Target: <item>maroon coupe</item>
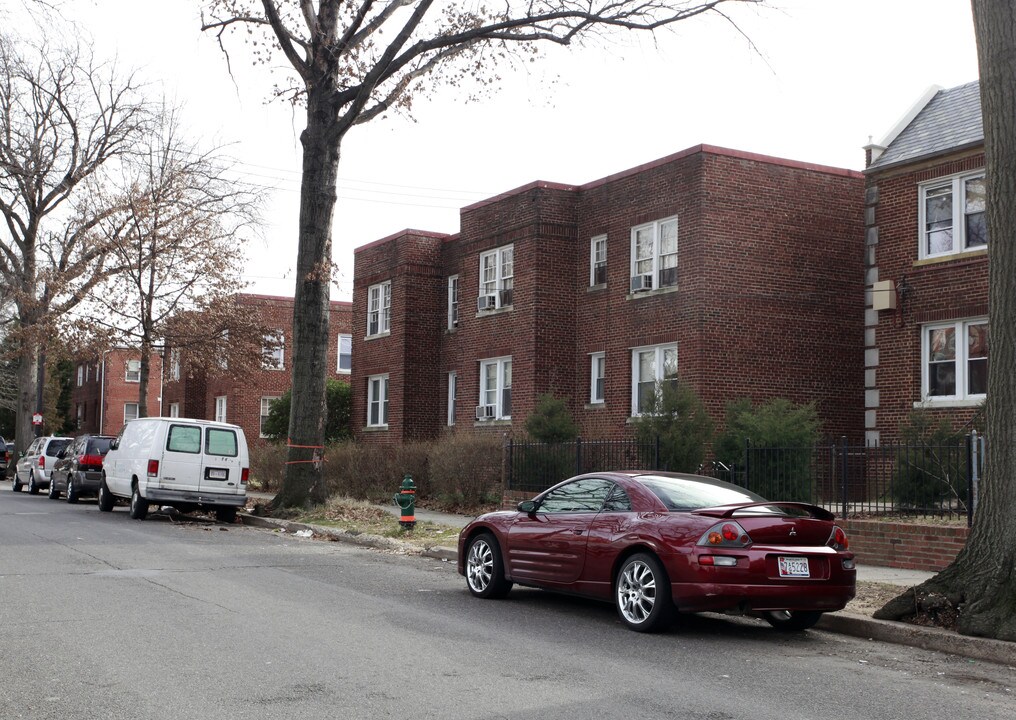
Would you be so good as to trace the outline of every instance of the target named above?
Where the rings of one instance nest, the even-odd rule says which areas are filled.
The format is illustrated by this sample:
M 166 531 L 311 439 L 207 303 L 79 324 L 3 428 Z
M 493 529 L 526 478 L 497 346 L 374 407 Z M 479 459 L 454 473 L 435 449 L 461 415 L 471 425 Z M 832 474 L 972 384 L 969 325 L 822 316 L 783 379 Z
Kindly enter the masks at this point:
M 806 503 L 768 501 L 736 485 L 697 475 L 645 471 L 592 473 L 571 478 L 518 505 L 518 510 L 488 513 L 473 520 L 459 534 L 458 572 L 466 577 L 470 593 L 481 598 L 503 598 L 515 583 L 615 602 L 620 619 L 632 630 L 645 632 L 666 628 L 675 612 L 726 611 L 761 614 L 777 630 L 802 630 L 813 626 L 824 612 L 842 609 L 855 593 L 856 571 L 844 531 L 833 523 L 833 513 Z

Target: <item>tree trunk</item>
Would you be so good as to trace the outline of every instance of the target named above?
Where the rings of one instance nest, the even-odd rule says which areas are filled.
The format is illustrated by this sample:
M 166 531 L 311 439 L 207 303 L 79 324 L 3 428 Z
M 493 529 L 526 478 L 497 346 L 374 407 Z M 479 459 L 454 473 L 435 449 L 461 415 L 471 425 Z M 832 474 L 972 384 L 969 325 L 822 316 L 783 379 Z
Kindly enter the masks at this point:
M 273 502 L 273 507 L 298 507 L 325 501 L 327 494 L 321 472 L 326 412 L 326 388 L 332 251 L 331 228 L 336 199 L 336 188 L 341 139 L 329 130 L 334 124 L 335 108 L 330 106 L 322 93 L 312 89 L 308 98 L 307 125 L 301 136 L 303 156 L 299 234 L 293 323 L 292 382 L 292 400 L 290 413 L 288 459 L 283 486 Z
M 950 566 L 924 584 L 889 602 L 874 617 L 900 620 L 945 602 L 958 612 L 957 630 L 965 634 L 1016 641 L 1016 545 L 1010 528 L 1016 512 L 1013 472 L 1016 460 L 1016 311 L 1016 111 L 1016 8 L 1010 0 L 972 0 L 980 73 L 980 88 L 985 141 L 987 193 L 986 215 L 989 234 L 989 300 L 990 358 L 987 403 L 987 450 L 985 476 L 979 490 L 979 502 L 967 544 Z
M 37 408 L 38 372 L 40 357 L 40 349 L 37 343 L 31 342 L 29 348 L 23 348 L 20 354 L 17 374 L 18 384 L 18 411 L 16 417 L 15 435 L 16 451 L 19 456 L 28 446 L 35 435 L 32 423 L 32 416 L 36 411 L 41 412 L 41 408 Z

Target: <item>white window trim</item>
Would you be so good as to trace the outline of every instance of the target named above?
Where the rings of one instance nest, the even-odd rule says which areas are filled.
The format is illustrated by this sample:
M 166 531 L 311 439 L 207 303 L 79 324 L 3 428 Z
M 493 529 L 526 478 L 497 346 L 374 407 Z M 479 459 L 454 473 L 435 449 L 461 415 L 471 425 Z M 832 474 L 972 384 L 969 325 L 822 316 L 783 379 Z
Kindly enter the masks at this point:
M 447 329 L 451 330 L 457 328 L 459 324 L 459 275 L 453 275 L 448 278 L 447 289 Z
M 484 259 L 493 256 L 495 260 L 495 276 L 493 280 L 493 295 L 495 299 L 494 308 L 488 308 L 487 311 L 494 309 L 498 310 L 504 308 L 513 306 L 514 300 L 514 244 L 509 244 L 481 253 L 479 259 L 478 298 L 491 294 L 484 289 Z M 512 264 L 511 276 L 504 273 L 505 255 L 511 252 Z M 509 302 L 503 302 L 504 294 L 508 289 L 513 293 Z
M 653 233 L 652 256 L 652 269 L 650 274 L 652 278 L 652 290 L 661 289 L 672 289 L 677 287 L 676 283 L 661 288 L 660 282 L 661 260 L 661 226 L 670 223 L 674 223 L 677 246 L 674 253 L 679 259 L 680 243 L 678 216 L 674 215 L 651 222 L 631 227 L 630 252 L 630 277 L 634 278 L 638 274 L 643 274 L 636 272 L 637 260 L 636 254 L 637 250 L 637 235 L 639 230 L 651 229 Z M 679 264 L 674 267 L 675 271 Z
M 604 252 L 603 263 L 606 268 L 607 239 L 607 234 L 602 234 L 591 238 L 590 245 L 589 278 L 589 286 L 596 286 L 604 283 L 597 283 L 595 276 L 597 261 L 596 249 L 599 242 L 603 242 Z
M 942 323 L 930 323 L 921 326 L 922 401 L 914 406 L 961 407 L 976 405 L 985 400 L 987 393 L 967 394 L 968 345 L 966 328 L 970 325 L 987 324 L 987 317 L 978 317 Z M 929 395 L 930 375 L 929 371 L 931 331 L 950 327 L 956 330 L 955 386 L 960 392 L 953 395 Z
M 337 340 L 337 361 L 336 372 L 340 374 L 351 374 L 352 345 L 352 334 L 339 334 Z M 341 360 L 343 355 L 342 350 L 342 342 L 344 338 L 347 339 L 349 346 L 349 352 L 347 354 L 350 359 L 350 368 L 341 368 Z
M 124 404 L 124 422 L 130 419 L 135 419 L 139 417 L 139 403 L 135 402 L 128 402 Z M 127 408 L 133 406 L 133 417 L 129 417 Z
M 606 377 L 605 368 L 605 352 L 590 353 L 590 383 L 589 404 L 601 404 L 605 402 L 605 381 Z M 598 365 L 603 371 L 604 388 L 602 396 L 597 396 L 597 373 Z
M 180 403 L 171 403 L 169 406 L 169 417 L 175 418 L 180 417 Z
M 171 380 L 176 381 L 180 379 L 180 348 L 172 348 L 170 352 L 170 372 Z
M 269 370 L 285 370 L 285 335 L 283 330 L 276 330 L 265 335 L 265 345 L 263 352 L 265 360 L 262 364 L 263 368 Z M 277 343 L 276 347 L 269 349 L 269 343 Z M 276 364 L 269 364 L 268 359 L 276 360 Z
M 389 374 L 367 376 L 367 403 L 366 426 L 370 428 L 388 428 L 389 394 Z M 372 406 L 378 402 L 378 423 L 371 423 L 371 414 Z M 379 382 L 379 388 L 382 390 L 383 398 L 374 398 L 374 388 L 375 382 Z
M 270 410 L 271 402 L 279 399 L 279 396 L 262 396 L 261 398 L 259 412 L 259 437 L 263 439 L 267 437 L 263 429 L 264 422 L 267 418 Z
M 367 320 L 366 329 L 368 338 L 384 336 L 390 334 L 391 318 L 391 281 L 389 280 L 368 287 Z M 373 314 L 377 314 L 377 328 L 375 332 L 371 333 L 371 319 Z
M 84 364 L 79 364 L 77 368 L 77 387 L 81 387 L 84 382 Z
M 639 365 L 638 360 L 639 354 L 652 350 L 657 354 L 654 362 L 656 373 L 655 381 L 658 383 L 664 379 L 662 375 L 664 366 L 663 355 L 666 350 L 673 350 L 678 353 L 678 364 L 679 360 L 678 343 L 668 343 L 664 344 L 631 348 L 631 417 L 639 417 L 642 413 L 638 412 Z
M 446 424 L 450 427 L 455 425 L 455 418 L 457 406 L 457 374 L 454 370 L 447 374 L 448 379 L 447 402 L 447 413 Z
M 132 359 L 127 361 L 125 365 L 125 382 L 134 383 L 139 383 L 141 374 L 141 360 Z M 130 369 L 136 364 L 136 370 Z M 132 373 L 136 373 L 136 377 L 132 377 Z
M 989 245 L 978 246 L 971 248 L 966 248 L 966 225 L 964 211 L 966 181 L 985 177 L 985 171 L 982 169 L 975 172 L 970 172 L 940 177 L 919 185 L 918 229 L 919 259 L 940 258 L 967 252 L 984 251 Z M 926 225 L 927 203 L 927 192 L 950 186 L 952 194 L 953 245 L 951 250 L 934 253 L 929 252 Z
M 487 390 L 485 386 L 486 368 L 492 365 L 496 365 L 495 391 L 495 414 L 493 420 L 511 420 L 510 409 L 509 414 L 505 414 L 503 400 L 505 390 L 510 391 L 512 386 L 505 384 L 506 366 L 512 363 L 512 356 L 503 356 L 503 357 L 483 359 L 479 364 L 479 392 L 478 405 L 487 405 L 485 395 Z
M 216 422 L 227 422 L 228 412 L 228 407 L 227 396 L 215 396 L 215 413 L 214 418 Z

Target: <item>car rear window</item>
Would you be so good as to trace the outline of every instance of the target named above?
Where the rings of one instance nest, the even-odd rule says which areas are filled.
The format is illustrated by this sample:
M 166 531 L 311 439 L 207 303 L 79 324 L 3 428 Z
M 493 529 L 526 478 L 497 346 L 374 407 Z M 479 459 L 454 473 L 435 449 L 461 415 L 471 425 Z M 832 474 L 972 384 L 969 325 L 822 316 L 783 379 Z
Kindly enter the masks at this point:
M 703 508 L 743 503 L 761 502 L 765 499 L 742 488 L 725 482 L 658 476 L 641 476 L 636 479 L 652 491 L 670 511 L 685 512 Z
M 45 454 L 50 457 L 55 457 L 68 445 L 72 442 L 69 438 L 64 440 L 54 440 L 49 443 L 46 449 Z
M 167 441 L 167 451 L 200 454 L 201 446 L 201 431 L 200 427 L 189 425 L 170 425 Z
M 206 442 L 206 454 L 219 456 L 236 457 L 238 454 L 238 445 L 235 431 L 210 427 L 207 431 Z
M 95 454 L 103 455 L 107 453 L 109 449 L 111 438 L 92 438 L 88 441 L 86 454 L 92 455 Z

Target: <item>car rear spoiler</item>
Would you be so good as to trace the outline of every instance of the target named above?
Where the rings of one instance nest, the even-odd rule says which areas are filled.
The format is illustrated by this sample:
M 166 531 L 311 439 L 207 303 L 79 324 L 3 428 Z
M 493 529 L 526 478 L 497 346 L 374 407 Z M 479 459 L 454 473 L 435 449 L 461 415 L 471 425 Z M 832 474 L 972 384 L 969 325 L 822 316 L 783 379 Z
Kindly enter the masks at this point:
M 724 519 L 731 518 L 739 511 L 755 507 L 791 507 L 807 511 L 812 517 L 822 520 L 834 520 L 835 514 L 817 505 L 800 502 L 765 501 L 761 502 L 739 504 L 697 509 L 691 512 L 695 514 Z

